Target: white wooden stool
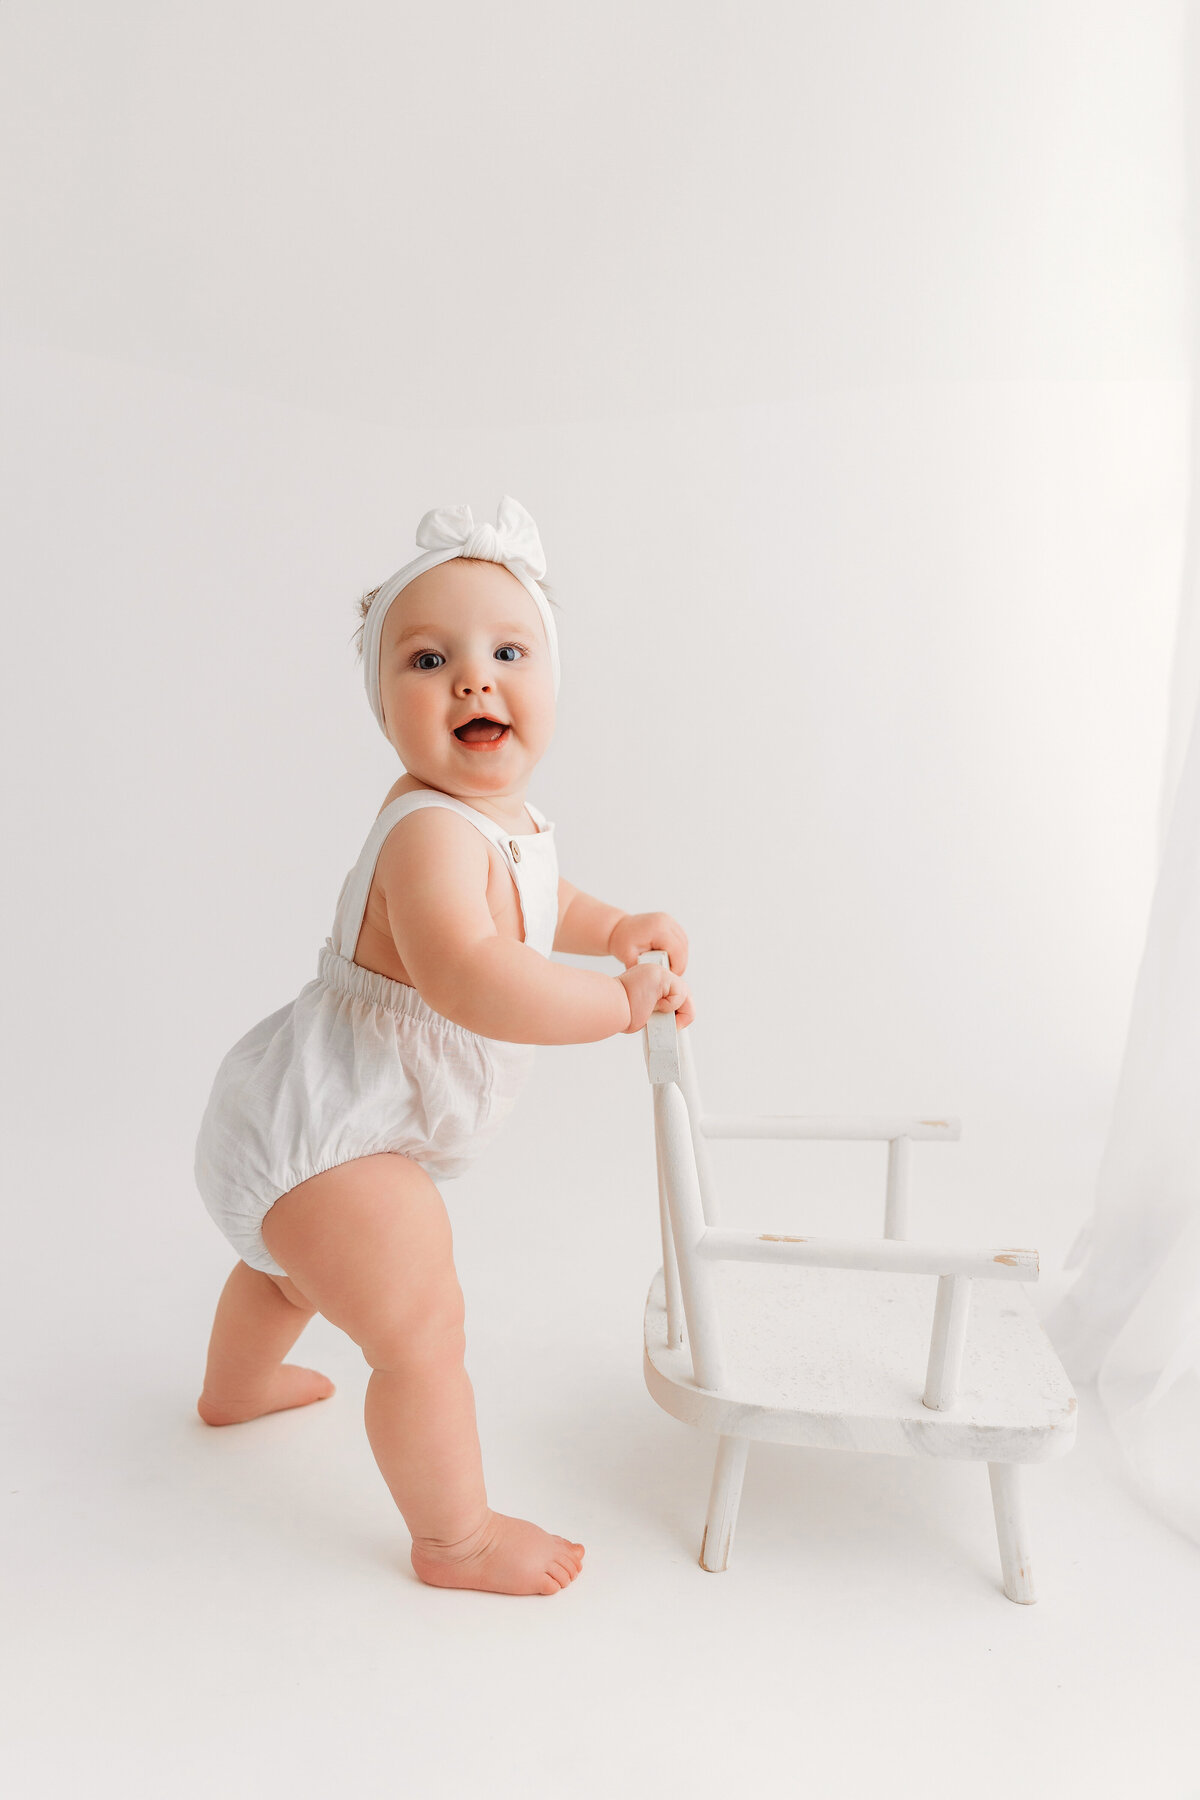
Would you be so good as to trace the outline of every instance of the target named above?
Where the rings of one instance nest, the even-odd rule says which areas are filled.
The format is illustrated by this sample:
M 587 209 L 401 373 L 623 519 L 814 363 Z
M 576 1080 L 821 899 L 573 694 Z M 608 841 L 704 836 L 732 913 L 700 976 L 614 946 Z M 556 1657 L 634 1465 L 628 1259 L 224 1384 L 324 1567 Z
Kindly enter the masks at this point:
M 653 1094 L 664 1264 L 650 1286 L 645 1315 L 645 1379 L 652 1398 L 671 1415 L 719 1435 L 700 1563 L 712 1573 L 727 1568 L 750 1440 L 984 1461 L 988 1464 L 1005 1594 L 1020 1604 L 1035 1601 L 1019 1465 L 1053 1459 L 1073 1447 L 1077 1399 L 1021 1285 L 1038 1278 L 1037 1252 L 1025 1249 L 950 1248 L 907 1241 L 907 1178 L 911 1142 L 956 1139 L 960 1128 L 954 1119 L 739 1117 L 702 1114 L 687 1031 L 678 1032 L 673 1014 L 655 1013 L 643 1034 Z M 720 1228 L 706 1138 L 878 1140 L 889 1144 L 883 1238 L 825 1239 Z M 641 957 L 666 963 L 664 952 Z

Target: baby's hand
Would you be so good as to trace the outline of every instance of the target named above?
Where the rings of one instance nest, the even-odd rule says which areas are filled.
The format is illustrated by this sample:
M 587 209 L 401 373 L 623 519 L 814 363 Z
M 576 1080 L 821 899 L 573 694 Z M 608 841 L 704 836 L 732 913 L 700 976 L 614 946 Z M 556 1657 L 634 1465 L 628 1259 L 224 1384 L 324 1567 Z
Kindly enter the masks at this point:
M 627 1034 L 641 1030 L 652 1013 L 657 1011 L 675 1012 L 677 1026 L 684 1028 L 693 1021 L 694 1010 L 688 988 L 678 977 L 656 962 L 634 965 L 616 978 L 625 986 L 630 1006 L 631 1022 L 624 1030 Z
M 608 942 L 608 952 L 629 967 L 636 965 L 640 953 L 651 950 L 667 951 L 671 971 L 682 975 L 687 965 L 688 943 L 684 929 L 668 914 L 661 912 L 643 914 L 624 915 L 613 929 Z

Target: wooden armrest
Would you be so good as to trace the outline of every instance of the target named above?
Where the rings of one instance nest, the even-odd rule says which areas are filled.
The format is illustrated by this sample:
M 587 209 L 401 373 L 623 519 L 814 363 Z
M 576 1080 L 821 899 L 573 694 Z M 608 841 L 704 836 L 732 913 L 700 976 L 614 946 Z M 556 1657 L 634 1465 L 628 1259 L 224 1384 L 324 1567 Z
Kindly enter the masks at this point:
M 844 1240 L 774 1234 L 710 1227 L 702 1231 L 694 1240 L 694 1254 L 703 1259 L 803 1265 L 818 1267 L 1028 1281 L 1039 1279 L 1038 1251 L 1031 1249 L 979 1249 L 883 1239 Z
M 704 1137 L 735 1139 L 776 1139 L 893 1141 L 900 1138 L 928 1141 L 953 1141 L 961 1137 L 961 1121 L 954 1117 L 919 1119 L 878 1115 L 866 1116 L 744 1115 L 704 1114 L 699 1121 L 699 1130 Z

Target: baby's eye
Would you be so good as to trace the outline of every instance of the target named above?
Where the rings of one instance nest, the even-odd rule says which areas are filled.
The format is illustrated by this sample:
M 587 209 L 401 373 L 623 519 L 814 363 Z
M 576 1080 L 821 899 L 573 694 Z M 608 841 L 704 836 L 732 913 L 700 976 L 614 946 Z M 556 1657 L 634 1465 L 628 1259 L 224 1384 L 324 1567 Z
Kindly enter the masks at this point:
M 518 646 L 514 644 L 508 644 L 498 647 L 494 654 L 497 660 L 514 661 L 524 655 L 524 651 Z
M 415 668 L 428 671 L 437 668 L 445 660 L 441 653 L 431 652 L 418 653 L 412 664 Z

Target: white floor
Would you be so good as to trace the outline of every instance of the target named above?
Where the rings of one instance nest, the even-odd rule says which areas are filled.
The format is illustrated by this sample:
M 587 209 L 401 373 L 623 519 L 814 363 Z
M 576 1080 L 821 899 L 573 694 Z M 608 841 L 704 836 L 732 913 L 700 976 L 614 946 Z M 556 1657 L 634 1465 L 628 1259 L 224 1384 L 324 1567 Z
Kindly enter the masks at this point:
M 539 1115 L 534 1105 L 479 1170 L 449 1190 L 468 1311 L 470 1350 L 492 1501 L 587 1543 L 585 1573 L 564 1595 L 519 1600 L 425 1589 L 410 1575 L 406 1535 L 372 1463 L 360 1422 L 365 1370 L 355 1348 L 317 1320 L 296 1353 L 340 1384 L 330 1403 L 223 1431 L 206 1430 L 192 1411 L 213 1302 L 231 1258 L 187 1188 L 186 1153 L 136 1175 L 123 1197 L 158 1240 L 144 1265 L 101 1221 L 116 1196 L 74 1186 L 71 1166 L 32 1171 L 17 1234 L 29 1232 L 6 1306 L 23 1351 L 6 1392 L 6 1545 L 13 1554 L 5 1610 L 3 1790 L 15 1800 L 206 1799 L 409 1796 L 430 1800 L 805 1794 L 823 1800 L 891 1795 L 1186 1800 L 1200 1793 L 1195 1727 L 1200 1551 L 1157 1520 L 1131 1489 L 1090 1394 L 1082 1395 L 1079 1446 L 1065 1461 L 1028 1472 L 1039 1604 L 1022 1609 L 1002 1596 L 984 1468 L 754 1446 L 731 1569 L 712 1577 L 696 1561 L 713 1447 L 655 1409 L 641 1382 L 640 1309 L 654 1262 L 655 1222 L 638 1189 L 600 1195 L 615 1163 L 612 1143 L 576 1143 L 573 1191 L 532 1195 L 526 1177 Z M 45 1239 L 67 1192 L 77 1215 L 69 1257 Z M 582 1222 L 607 1202 L 612 1229 L 588 1247 Z M 518 1257 L 502 1250 L 515 1216 L 529 1222 Z M 629 1169 L 642 1169 L 645 1144 L 634 1132 Z

